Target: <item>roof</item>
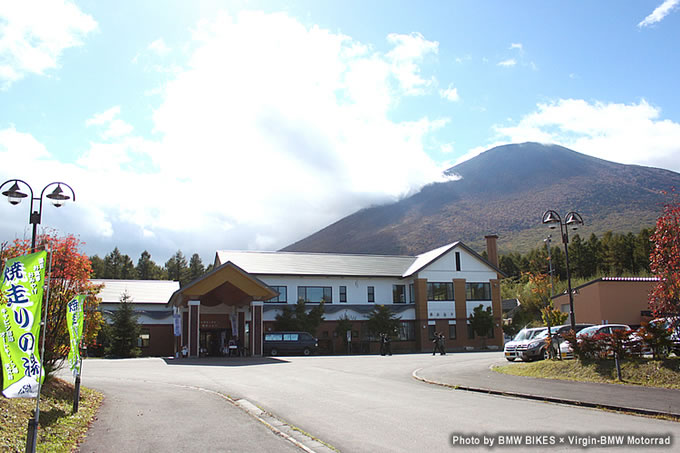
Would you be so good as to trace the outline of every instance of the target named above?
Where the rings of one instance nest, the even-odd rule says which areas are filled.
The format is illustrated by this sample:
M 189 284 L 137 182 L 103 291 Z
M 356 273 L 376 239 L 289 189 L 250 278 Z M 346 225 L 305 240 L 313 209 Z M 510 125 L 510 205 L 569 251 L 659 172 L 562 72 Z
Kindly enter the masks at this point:
M 333 276 L 362 276 L 401 277 L 416 258 L 412 256 L 371 255 L 289 252 L 224 251 L 217 251 L 217 257 L 220 264 L 230 261 L 236 264 L 248 273 L 259 275 L 304 275 Z
M 179 289 L 179 282 L 175 281 L 161 280 L 126 280 L 104 279 L 92 279 L 91 282 L 95 284 L 103 284 L 104 286 L 98 295 L 101 299 L 103 303 L 119 303 L 122 294 L 125 292 L 131 297 L 131 301 L 135 303 L 145 303 L 166 304 L 173 293 Z
M 223 264 L 230 261 L 237 264 L 240 268 L 251 274 L 264 275 L 342 276 L 359 277 L 387 277 L 404 278 L 412 276 L 451 250 L 457 247 L 462 248 L 498 273 L 504 275 L 502 271 L 461 242 L 457 241 L 416 256 L 353 254 L 318 253 L 302 252 L 230 251 L 217 250 L 217 264 Z
M 658 281 L 658 277 L 600 277 L 572 289 L 572 291 L 576 291 L 593 284 L 600 282 L 654 282 Z M 567 294 L 566 290 L 565 293 L 557 294 L 551 298 L 556 299 Z

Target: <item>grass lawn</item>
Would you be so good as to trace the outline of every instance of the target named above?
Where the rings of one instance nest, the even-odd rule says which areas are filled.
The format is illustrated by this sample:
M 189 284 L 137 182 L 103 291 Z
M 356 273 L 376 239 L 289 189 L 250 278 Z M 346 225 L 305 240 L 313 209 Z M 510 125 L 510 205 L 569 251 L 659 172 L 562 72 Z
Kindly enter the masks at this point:
M 674 357 L 662 360 L 655 360 L 642 358 L 626 359 L 621 361 L 622 382 L 617 380 L 616 368 L 614 360 L 595 360 L 582 363 L 577 360 L 549 360 L 527 363 L 517 363 L 494 367 L 494 371 L 512 375 L 593 382 L 604 383 L 619 383 L 676 389 L 680 389 L 680 357 Z
M 51 378 L 44 384 L 41 392 L 39 426 L 37 445 L 37 452 L 68 452 L 72 451 L 80 438 L 85 434 L 99 407 L 103 398 L 101 394 L 95 391 L 81 387 L 79 410 L 77 414 L 71 415 L 72 409 L 74 388 L 73 384 L 56 378 Z M 28 421 L 33 415 L 36 403 L 35 399 L 6 399 L 0 395 L 0 452 L 23 452 L 25 448 Z

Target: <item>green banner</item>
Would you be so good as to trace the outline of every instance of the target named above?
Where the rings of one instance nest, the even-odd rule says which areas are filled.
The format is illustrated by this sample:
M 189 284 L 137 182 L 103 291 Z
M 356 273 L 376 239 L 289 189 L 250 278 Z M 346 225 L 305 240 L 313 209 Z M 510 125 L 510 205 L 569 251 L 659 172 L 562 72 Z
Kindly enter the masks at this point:
M 3 381 L 3 395 L 8 398 L 24 397 L 29 398 L 38 396 L 38 379 L 44 379 L 39 355 L 38 340 L 40 332 L 41 313 L 47 252 L 43 251 L 8 260 L 3 271 L 3 279 L 0 288 L 4 296 L 2 305 L 0 305 L 0 358 L 2 363 Z
M 83 335 L 84 315 L 83 305 L 86 295 L 78 295 L 71 300 L 67 305 L 67 323 L 70 340 L 70 350 L 68 356 L 68 364 L 75 378 L 80 374 L 80 343 Z

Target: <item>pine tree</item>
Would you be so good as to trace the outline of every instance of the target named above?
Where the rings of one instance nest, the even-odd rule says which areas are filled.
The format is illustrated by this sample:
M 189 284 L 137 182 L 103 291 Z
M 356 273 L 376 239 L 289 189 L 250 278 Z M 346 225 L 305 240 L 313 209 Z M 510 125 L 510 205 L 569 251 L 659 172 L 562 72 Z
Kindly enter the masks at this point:
M 148 251 L 144 250 L 141 255 L 138 261 L 136 269 L 139 279 L 144 280 L 159 280 L 164 278 L 164 273 L 163 269 L 159 266 L 151 259 L 151 255 Z
M 398 333 L 400 325 L 400 320 L 390 309 L 390 308 L 384 305 L 375 305 L 373 308 L 367 319 L 366 324 L 367 329 L 373 336 L 377 336 L 381 334 L 386 334 L 391 337 L 393 337 Z
M 189 281 L 192 281 L 204 275 L 206 271 L 204 266 L 200 257 L 197 253 L 194 253 L 191 258 L 189 264 Z
M 132 299 L 126 291 L 121 295 L 119 307 L 111 316 L 112 323 L 109 330 L 110 338 L 110 344 L 106 351 L 107 355 L 119 358 L 139 357 L 140 353 L 138 346 L 138 340 L 140 333 L 140 327 L 132 303 Z
M 189 276 L 189 270 L 187 261 L 180 249 L 179 249 L 165 264 L 165 269 L 170 280 L 179 281 L 181 286 L 183 286 L 188 282 Z

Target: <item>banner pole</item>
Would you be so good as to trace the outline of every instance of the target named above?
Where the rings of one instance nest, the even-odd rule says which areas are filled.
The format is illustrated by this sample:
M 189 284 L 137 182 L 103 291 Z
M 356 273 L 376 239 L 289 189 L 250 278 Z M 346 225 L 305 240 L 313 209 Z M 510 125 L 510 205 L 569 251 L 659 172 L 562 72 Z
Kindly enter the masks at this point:
M 83 358 L 80 352 L 80 344 L 84 340 L 86 332 L 86 322 L 87 318 L 85 316 L 85 299 L 83 299 L 82 314 L 83 312 L 83 326 L 81 336 L 81 340 L 78 345 L 79 349 L 79 361 L 78 372 L 75 378 L 75 382 L 74 399 L 72 409 L 72 414 L 77 413 L 79 408 L 80 390 L 81 379 Z
M 51 272 L 53 256 L 53 253 L 51 249 L 46 249 L 50 255 L 49 266 L 46 280 L 47 282 L 47 295 L 45 301 L 43 320 L 43 333 L 41 341 L 40 366 L 40 372 L 38 378 L 38 391 L 36 399 L 36 406 L 34 418 L 29 420 L 27 434 L 26 449 L 26 453 L 35 453 L 36 449 L 37 441 L 38 425 L 40 408 L 39 406 L 42 383 L 45 343 L 45 340 L 47 332 L 47 314 L 48 310 L 51 285 Z

